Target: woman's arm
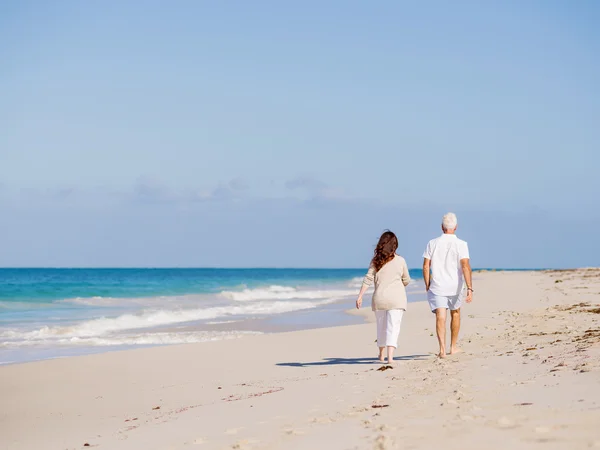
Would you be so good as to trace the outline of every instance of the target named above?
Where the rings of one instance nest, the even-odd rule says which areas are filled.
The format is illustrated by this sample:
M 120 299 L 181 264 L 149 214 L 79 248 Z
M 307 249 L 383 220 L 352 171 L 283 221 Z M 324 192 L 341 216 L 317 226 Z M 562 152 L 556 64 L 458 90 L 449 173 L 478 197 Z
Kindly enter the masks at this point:
M 406 286 L 411 282 L 409 281 L 411 281 L 408 267 L 405 259 L 403 262 L 403 266 L 402 281 L 405 287 Z
M 371 265 L 368 271 L 363 280 L 363 284 L 360 290 L 358 297 L 356 301 L 356 308 L 360 310 L 362 303 L 362 298 L 364 294 L 367 290 L 373 283 L 375 275 L 375 269 L 373 265 Z

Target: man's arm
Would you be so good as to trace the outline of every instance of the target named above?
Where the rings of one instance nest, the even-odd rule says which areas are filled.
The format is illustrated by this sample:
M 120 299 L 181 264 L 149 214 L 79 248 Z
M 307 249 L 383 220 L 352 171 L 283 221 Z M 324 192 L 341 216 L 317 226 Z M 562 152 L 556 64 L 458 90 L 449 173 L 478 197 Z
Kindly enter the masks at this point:
M 426 291 L 428 291 L 430 286 L 430 266 L 431 260 L 427 258 L 424 258 L 423 267 L 423 276 L 425 284 Z
M 469 303 L 472 301 L 473 288 L 472 283 L 472 271 L 470 266 L 470 262 L 469 258 L 465 258 L 460 260 L 463 276 L 467 286 L 467 293 L 466 302 Z

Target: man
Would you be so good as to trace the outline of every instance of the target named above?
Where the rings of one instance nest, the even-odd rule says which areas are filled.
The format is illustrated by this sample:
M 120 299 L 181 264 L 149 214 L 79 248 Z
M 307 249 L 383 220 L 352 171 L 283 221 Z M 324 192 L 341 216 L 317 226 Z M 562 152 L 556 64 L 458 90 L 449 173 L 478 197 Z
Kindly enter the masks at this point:
M 423 274 L 430 307 L 432 311 L 436 316 L 436 330 L 440 348 L 438 356 L 443 359 L 446 355 L 446 317 L 449 308 L 451 316 L 451 341 L 450 354 L 454 354 L 460 351 L 457 345 L 460 326 L 460 308 L 464 297 L 467 303 L 472 302 L 473 289 L 468 246 L 466 242 L 457 238 L 455 234 L 457 227 L 457 216 L 453 213 L 449 213 L 443 216 L 442 225 L 443 234 L 439 237 L 430 241 L 424 253 Z

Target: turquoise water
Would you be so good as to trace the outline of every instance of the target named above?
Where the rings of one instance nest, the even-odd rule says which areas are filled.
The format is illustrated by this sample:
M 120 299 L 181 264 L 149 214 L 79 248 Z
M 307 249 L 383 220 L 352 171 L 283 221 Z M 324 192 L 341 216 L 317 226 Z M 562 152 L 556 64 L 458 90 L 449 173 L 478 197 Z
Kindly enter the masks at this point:
M 364 270 L 360 269 L 0 269 L 0 302 L 36 302 L 40 303 L 70 298 L 103 296 L 110 297 L 134 297 L 219 292 L 225 288 L 232 288 L 238 286 L 251 287 L 282 283 L 302 284 L 334 282 L 364 275 Z
M 113 348 L 186 343 L 233 338 L 249 333 L 265 331 L 260 327 L 267 318 L 270 324 L 290 324 L 300 316 L 294 313 L 328 308 L 333 325 L 342 311 L 330 308 L 336 303 L 349 302 L 358 292 L 365 269 L 0 269 L 0 363 L 5 363 L 101 351 Z M 420 270 L 411 270 L 411 277 L 420 279 Z

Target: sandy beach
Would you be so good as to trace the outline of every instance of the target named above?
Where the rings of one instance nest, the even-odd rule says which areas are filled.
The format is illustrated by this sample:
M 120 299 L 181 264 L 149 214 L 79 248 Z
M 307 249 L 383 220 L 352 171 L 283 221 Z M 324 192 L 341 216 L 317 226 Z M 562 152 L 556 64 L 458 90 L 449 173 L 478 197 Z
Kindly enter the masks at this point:
M 424 302 L 411 303 L 402 326 L 396 369 L 381 371 L 375 361 L 375 328 L 374 323 L 285 333 L 249 336 L 234 340 L 134 350 L 0 367 L 0 449 L 189 449 L 433 449 L 577 449 L 600 448 L 600 269 L 580 269 L 571 271 L 475 273 L 475 302 L 463 308 L 461 343 L 464 353 L 441 360 L 432 355 L 436 350 L 433 316 Z M 360 313 L 372 316 L 368 308 Z

